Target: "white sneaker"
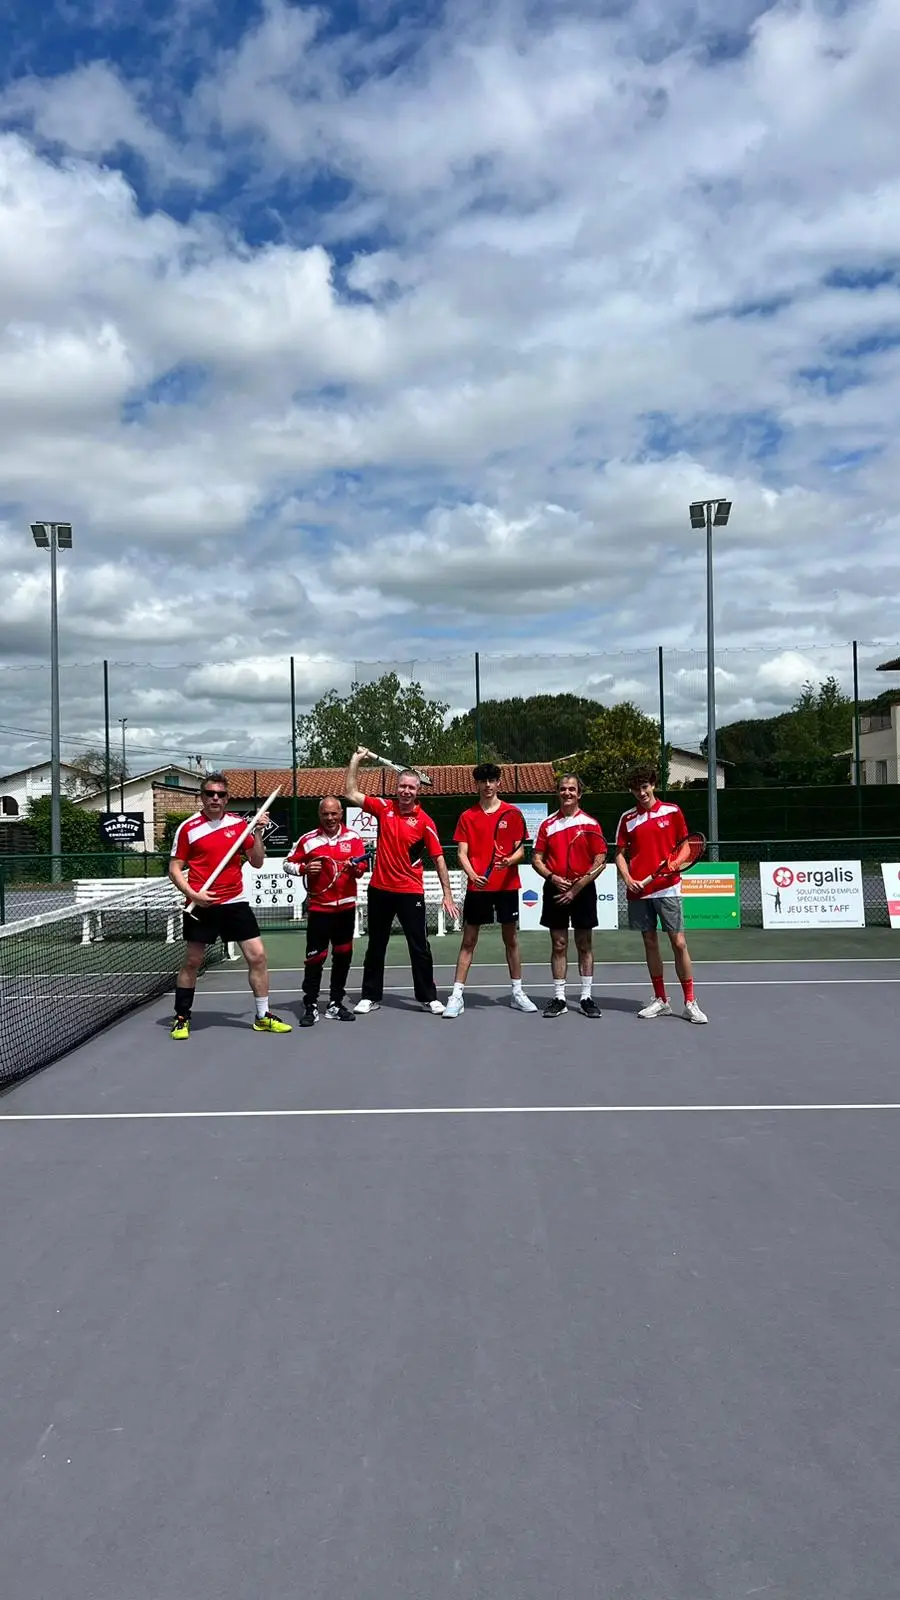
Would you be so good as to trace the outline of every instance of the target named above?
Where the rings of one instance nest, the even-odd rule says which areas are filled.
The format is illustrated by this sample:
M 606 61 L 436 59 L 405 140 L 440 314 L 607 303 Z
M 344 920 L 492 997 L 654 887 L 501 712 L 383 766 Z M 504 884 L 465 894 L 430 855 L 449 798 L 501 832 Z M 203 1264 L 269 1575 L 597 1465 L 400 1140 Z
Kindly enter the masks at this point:
M 538 1009 L 535 1003 L 523 992 L 518 992 L 514 991 L 511 996 L 510 1003 L 511 1008 L 526 1013 L 535 1013 Z
M 696 1001 L 692 1000 L 685 1003 L 682 1014 L 683 1018 L 695 1024 L 707 1024 L 708 1018 Z
M 445 1019 L 455 1019 L 464 1013 L 465 1007 L 463 994 L 456 996 L 451 993 L 443 1012 Z
M 437 1016 L 443 1016 L 445 1011 L 445 1006 L 438 1000 L 436 999 L 430 1002 L 426 1002 L 422 1003 L 422 1009 L 431 1014 Z
M 656 998 L 637 1013 L 639 1018 L 647 1020 L 656 1019 L 665 1015 L 672 1015 L 672 1009 L 669 1001 Z
M 363 998 L 358 1001 L 354 1008 L 355 1015 L 367 1015 L 380 1008 L 380 1003 L 367 998 Z

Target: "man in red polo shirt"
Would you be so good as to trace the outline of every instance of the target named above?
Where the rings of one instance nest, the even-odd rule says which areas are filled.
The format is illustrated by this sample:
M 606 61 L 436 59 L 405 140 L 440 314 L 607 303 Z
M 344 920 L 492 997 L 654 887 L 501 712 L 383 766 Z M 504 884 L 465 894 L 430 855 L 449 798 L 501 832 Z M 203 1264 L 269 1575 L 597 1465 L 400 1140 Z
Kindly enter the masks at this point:
M 304 877 L 308 886 L 306 951 L 303 984 L 304 1012 L 299 1024 L 303 1029 L 315 1025 L 319 1017 L 318 1003 L 324 966 L 331 944 L 330 1002 L 325 1013 L 327 1020 L 354 1021 L 353 1012 L 344 1005 L 346 982 L 352 960 L 358 881 L 367 867 L 364 839 L 344 825 L 342 803 L 335 795 L 325 795 L 318 807 L 319 826 L 303 834 L 286 857 L 283 870 L 288 874 Z
M 394 799 L 364 795 L 358 784 L 359 765 L 372 754 L 362 746 L 352 756 L 346 773 L 345 796 L 350 802 L 377 818 L 378 832 L 374 865 L 367 893 L 367 920 L 368 940 L 360 998 L 354 1012 L 363 1016 L 379 1008 L 383 994 L 385 961 L 391 929 L 396 915 L 405 936 L 410 957 L 415 997 L 426 1011 L 441 1017 L 445 1009 L 437 997 L 430 944 L 427 935 L 423 877 L 423 857 L 429 855 L 440 879 L 444 910 L 455 922 L 460 914 L 453 899 L 448 872 L 434 822 L 419 806 L 420 779 L 410 770 L 399 775 Z

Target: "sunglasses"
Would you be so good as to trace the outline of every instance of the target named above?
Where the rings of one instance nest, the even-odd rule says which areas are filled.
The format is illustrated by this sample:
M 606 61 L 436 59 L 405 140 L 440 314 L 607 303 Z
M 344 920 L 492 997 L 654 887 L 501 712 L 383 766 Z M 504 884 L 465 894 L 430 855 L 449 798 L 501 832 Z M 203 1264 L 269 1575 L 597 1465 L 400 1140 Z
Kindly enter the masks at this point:
M 206 790 L 202 792 L 203 798 L 212 799 L 217 799 L 225 800 L 228 796 L 227 791 L 212 791 Z

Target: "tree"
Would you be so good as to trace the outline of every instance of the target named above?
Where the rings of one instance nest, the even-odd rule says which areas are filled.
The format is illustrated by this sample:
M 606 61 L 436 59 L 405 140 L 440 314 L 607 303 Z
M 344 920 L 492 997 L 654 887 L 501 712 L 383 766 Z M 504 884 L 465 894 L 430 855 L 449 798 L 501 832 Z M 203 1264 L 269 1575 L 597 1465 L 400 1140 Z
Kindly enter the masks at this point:
M 327 691 L 307 714 L 297 717 L 299 755 L 306 765 L 316 767 L 343 767 L 359 743 L 394 760 L 421 763 L 445 760 L 444 752 L 450 745 L 443 725 L 449 705 L 428 698 L 418 681 L 403 687 L 396 673 L 390 672 L 370 684 L 353 683 L 349 695 L 342 698 L 335 689 Z
M 516 763 L 521 762 L 554 761 L 586 746 L 588 726 L 602 708 L 596 700 L 566 693 L 484 700 L 480 707 L 482 758 Z M 449 723 L 448 733 L 457 734 L 469 743 L 474 751 L 476 728 L 476 709 L 472 708 Z
M 835 678 L 831 676 L 817 686 L 809 682 L 805 683 L 789 715 L 777 730 L 773 758 L 779 769 L 780 781 L 786 784 L 831 784 L 849 775 L 847 758 L 839 755 L 852 744 L 853 701 L 844 694 Z
M 115 846 L 110 845 L 103 837 L 100 826 L 100 814 L 77 805 L 66 795 L 60 796 L 61 849 L 64 854 L 118 853 Z M 35 840 L 37 853 L 49 855 L 51 850 L 51 796 L 45 795 L 29 801 L 26 820 Z
M 658 722 L 642 712 L 629 701 L 607 708 L 601 708 L 590 723 L 585 748 L 570 760 L 562 763 L 559 770 L 577 771 L 587 789 L 594 791 L 620 791 L 626 788 L 628 773 L 638 765 L 658 766 L 660 732 Z
M 845 695 L 833 675 L 817 685 L 806 682 L 790 710 L 768 719 L 752 719 L 728 725 L 717 731 L 717 754 L 730 763 L 728 775 L 729 787 L 749 787 L 832 784 L 848 780 L 849 758 L 838 753 L 849 749 L 852 742 L 853 701 Z
M 72 799 L 104 788 L 106 781 L 106 769 L 105 754 L 95 749 L 89 748 L 67 761 L 67 765 L 75 770 L 66 778 L 64 789 Z M 113 788 L 129 775 L 127 766 L 123 766 L 121 755 L 110 754 L 110 781 Z

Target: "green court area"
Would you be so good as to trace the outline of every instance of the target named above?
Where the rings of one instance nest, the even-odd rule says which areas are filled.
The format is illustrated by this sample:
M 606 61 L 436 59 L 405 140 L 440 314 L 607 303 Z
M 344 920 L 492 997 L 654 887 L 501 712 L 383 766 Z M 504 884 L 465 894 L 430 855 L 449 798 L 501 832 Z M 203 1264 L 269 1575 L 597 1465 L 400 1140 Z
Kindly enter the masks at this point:
M 867 929 L 766 931 L 757 928 L 694 931 L 688 934 L 689 946 L 695 961 L 777 961 L 781 962 L 852 959 L 900 959 L 900 930 L 874 926 Z M 638 935 L 624 930 L 595 933 L 593 943 L 597 963 L 643 962 L 642 943 Z M 304 930 L 263 932 L 272 969 L 298 968 L 303 962 Z M 477 964 L 505 960 L 499 930 L 488 927 L 480 936 L 471 978 L 477 982 Z M 549 936 L 543 932 L 523 932 L 519 938 L 524 961 L 538 964 L 549 963 Z M 436 964 L 454 964 L 460 939 L 452 933 L 431 939 Z M 406 962 L 405 942 L 398 930 L 392 937 L 388 959 L 391 964 Z M 357 941 L 356 958 L 360 961 L 366 944 L 364 937 Z M 663 951 L 669 952 L 668 940 L 662 936 Z

